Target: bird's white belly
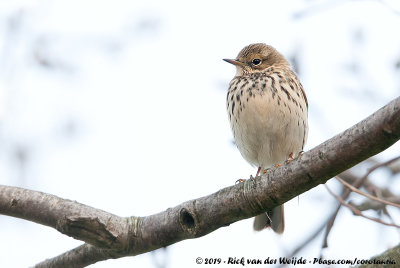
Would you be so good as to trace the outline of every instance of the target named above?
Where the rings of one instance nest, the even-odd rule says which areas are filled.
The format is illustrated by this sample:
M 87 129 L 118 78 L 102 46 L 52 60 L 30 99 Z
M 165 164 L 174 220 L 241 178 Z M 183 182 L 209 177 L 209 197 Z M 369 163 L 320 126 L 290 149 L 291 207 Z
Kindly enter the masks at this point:
M 250 97 L 242 110 L 239 114 L 237 120 L 231 120 L 231 125 L 234 132 L 236 144 L 243 157 L 251 164 L 260 167 L 266 168 L 276 164 L 281 164 L 287 159 L 291 153 L 297 154 L 302 150 L 304 135 L 304 125 L 296 114 L 293 108 L 290 114 L 282 99 L 278 105 L 277 98 L 272 99 L 270 94 L 257 94 L 254 96 Z M 300 109 L 298 109 L 297 113 L 301 113 Z

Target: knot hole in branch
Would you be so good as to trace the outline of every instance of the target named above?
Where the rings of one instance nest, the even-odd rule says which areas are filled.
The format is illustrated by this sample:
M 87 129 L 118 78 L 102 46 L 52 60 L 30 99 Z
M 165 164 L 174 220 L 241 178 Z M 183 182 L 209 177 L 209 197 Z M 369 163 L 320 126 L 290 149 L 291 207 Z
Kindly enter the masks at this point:
M 180 223 L 183 229 L 188 232 L 190 233 L 194 233 L 195 227 L 196 227 L 195 218 L 192 214 L 191 212 L 184 208 L 182 208 L 180 212 L 180 218 L 179 216 Z

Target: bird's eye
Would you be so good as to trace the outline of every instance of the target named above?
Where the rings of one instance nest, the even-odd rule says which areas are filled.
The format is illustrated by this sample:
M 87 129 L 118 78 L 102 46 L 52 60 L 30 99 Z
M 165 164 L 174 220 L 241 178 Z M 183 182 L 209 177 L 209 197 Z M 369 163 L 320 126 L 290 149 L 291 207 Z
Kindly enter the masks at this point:
M 259 59 L 253 59 L 252 62 L 254 65 L 259 65 L 261 62 L 261 60 Z

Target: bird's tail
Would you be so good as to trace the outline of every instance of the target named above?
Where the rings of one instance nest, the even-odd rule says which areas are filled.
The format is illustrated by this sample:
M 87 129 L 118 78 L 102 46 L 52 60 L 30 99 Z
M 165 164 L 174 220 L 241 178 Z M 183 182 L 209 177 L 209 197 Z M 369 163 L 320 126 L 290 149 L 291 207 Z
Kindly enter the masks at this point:
M 276 207 L 271 210 L 257 216 L 255 218 L 254 222 L 253 227 L 255 231 L 260 231 L 266 228 L 267 228 L 271 227 L 273 231 L 279 234 L 283 234 L 285 225 L 284 222 L 284 208 L 283 204 L 281 205 Z

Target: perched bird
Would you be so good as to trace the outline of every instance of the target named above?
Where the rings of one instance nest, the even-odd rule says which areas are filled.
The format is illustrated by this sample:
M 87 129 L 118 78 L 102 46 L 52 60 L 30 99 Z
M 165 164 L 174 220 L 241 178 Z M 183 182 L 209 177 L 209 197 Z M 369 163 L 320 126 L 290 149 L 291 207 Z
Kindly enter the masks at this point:
M 230 83 L 227 95 L 227 110 L 235 142 L 241 154 L 246 161 L 258 168 L 256 176 L 276 164 L 280 164 L 287 160 L 297 156 L 302 150 L 307 140 L 308 128 L 308 102 L 303 88 L 298 78 L 292 69 L 289 63 L 277 50 L 270 46 L 262 43 L 248 45 L 243 48 L 235 59 L 223 59 L 236 66 L 236 74 Z M 270 226 L 277 233 L 281 234 L 284 230 L 284 212 L 282 205 L 255 217 L 253 229 L 259 231 Z

